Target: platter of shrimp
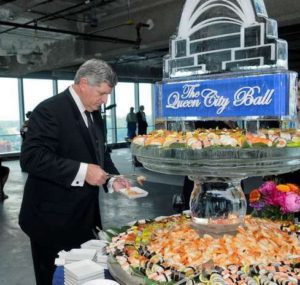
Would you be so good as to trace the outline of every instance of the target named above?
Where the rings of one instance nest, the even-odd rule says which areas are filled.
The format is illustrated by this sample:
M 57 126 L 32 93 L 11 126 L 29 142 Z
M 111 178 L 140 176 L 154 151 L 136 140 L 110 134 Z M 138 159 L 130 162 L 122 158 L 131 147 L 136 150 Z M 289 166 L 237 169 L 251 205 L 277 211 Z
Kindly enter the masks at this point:
M 184 132 L 180 132 L 164 130 L 157 130 L 153 131 L 147 135 L 141 135 L 134 138 L 132 143 L 142 146 L 156 146 L 164 148 L 172 147 L 176 148 L 183 147 L 194 149 L 201 149 L 211 147 L 227 147 L 240 148 L 263 147 L 275 147 L 279 148 L 288 147 L 300 147 L 300 129 L 294 129 L 283 130 L 279 129 L 260 129 L 257 133 L 253 133 L 237 128 L 235 129 L 197 129 L 193 131 Z
M 294 171 L 300 168 L 300 130 L 292 129 L 287 130 L 273 129 L 262 129 L 257 133 L 250 133 L 240 129 L 198 129 L 191 132 L 176 132 L 164 130 L 156 130 L 147 135 L 134 137 L 131 147 L 132 153 L 143 166 L 149 170 L 169 174 L 209 177 L 219 177 L 221 172 L 223 177 L 242 178 L 253 176 L 261 176 L 274 175 Z
M 282 231 L 282 223 L 274 221 L 256 218 L 249 216 L 245 217 L 245 225 L 238 227 L 236 234 L 226 234 L 216 237 L 205 234 L 200 235 L 191 225 L 191 218 L 186 215 L 173 215 L 175 216 L 164 217 L 151 221 L 139 221 L 130 226 L 127 230 L 113 237 L 107 249 L 113 264 L 129 276 L 140 276 L 140 284 L 207 284 L 252 284 L 277 284 L 296 285 L 300 283 L 300 241 L 297 233 Z

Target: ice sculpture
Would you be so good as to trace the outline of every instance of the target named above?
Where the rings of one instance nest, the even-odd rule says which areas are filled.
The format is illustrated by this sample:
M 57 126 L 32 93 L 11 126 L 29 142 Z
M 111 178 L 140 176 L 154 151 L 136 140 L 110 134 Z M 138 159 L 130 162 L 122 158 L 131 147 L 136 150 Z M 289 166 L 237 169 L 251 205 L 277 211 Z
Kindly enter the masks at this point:
M 187 0 L 183 10 L 177 36 L 173 36 L 170 41 L 170 53 L 164 59 L 164 77 L 169 78 L 221 72 L 245 70 L 250 70 L 258 68 L 278 68 L 287 69 L 287 41 L 278 39 L 277 24 L 275 20 L 268 18 L 266 9 L 263 0 Z
M 228 120 L 237 121 L 246 128 L 249 121 L 259 128 L 259 121 L 275 120 L 280 122 L 282 128 L 294 127 L 297 114 L 296 107 L 297 73 L 288 70 L 287 42 L 278 38 L 277 22 L 268 16 L 263 0 L 187 0 L 183 10 L 177 34 L 170 39 L 170 52 L 164 59 L 164 77 L 162 82 L 156 84 L 155 110 L 156 120 L 179 123 L 185 132 L 185 123 L 190 120 Z M 193 226 L 201 231 L 219 234 L 234 231 L 238 225 L 242 224 L 246 211 L 246 200 L 240 186 L 240 179 L 256 175 L 256 170 L 258 175 L 269 175 L 283 173 L 300 168 L 300 153 L 299 148 L 288 149 L 272 147 L 270 151 L 260 146 L 252 148 L 222 148 L 215 146 L 210 149 L 172 148 L 167 149 L 140 147 L 132 148 L 134 154 L 147 169 L 164 173 L 185 174 L 195 181 L 190 203 Z

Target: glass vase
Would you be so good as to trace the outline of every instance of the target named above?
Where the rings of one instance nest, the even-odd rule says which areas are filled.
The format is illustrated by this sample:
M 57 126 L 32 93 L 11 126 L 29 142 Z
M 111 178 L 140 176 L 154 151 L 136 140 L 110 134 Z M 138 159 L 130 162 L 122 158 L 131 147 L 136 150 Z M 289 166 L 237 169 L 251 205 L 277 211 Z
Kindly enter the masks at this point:
M 194 188 L 190 200 L 190 207 L 193 226 L 199 231 L 205 233 L 222 234 L 236 231 L 236 229 L 239 225 L 243 224 L 245 215 L 246 215 L 247 203 L 245 196 L 240 185 L 240 179 L 212 178 L 206 178 L 202 180 L 196 177 L 191 177 L 194 182 Z

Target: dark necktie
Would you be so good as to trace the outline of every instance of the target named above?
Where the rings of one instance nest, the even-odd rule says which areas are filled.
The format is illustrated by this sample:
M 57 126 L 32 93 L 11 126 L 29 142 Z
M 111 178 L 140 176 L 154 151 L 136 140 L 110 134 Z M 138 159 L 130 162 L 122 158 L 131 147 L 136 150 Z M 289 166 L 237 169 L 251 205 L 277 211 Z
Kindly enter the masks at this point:
M 87 123 L 89 132 L 92 140 L 96 143 L 97 141 L 97 137 L 95 127 L 91 117 L 92 115 L 90 111 L 89 113 L 86 109 L 86 111 L 84 111 L 86 115 L 87 119 Z
M 97 134 L 94 123 L 92 120 L 92 114 L 86 110 L 87 111 L 84 111 L 86 115 L 87 119 L 87 123 L 90 136 L 94 147 L 96 151 L 96 155 L 99 162 L 100 160 L 99 154 L 100 156 L 99 149 L 99 142 Z

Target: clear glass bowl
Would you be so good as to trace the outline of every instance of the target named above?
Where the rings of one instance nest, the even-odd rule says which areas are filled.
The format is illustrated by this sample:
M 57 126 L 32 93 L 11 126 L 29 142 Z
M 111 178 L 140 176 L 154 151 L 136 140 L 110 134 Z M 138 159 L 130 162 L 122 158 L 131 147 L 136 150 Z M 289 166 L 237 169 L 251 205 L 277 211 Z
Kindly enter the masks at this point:
M 198 150 L 194 150 L 189 148 L 165 148 L 154 146 L 148 146 L 146 147 L 132 144 L 132 153 L 143 165 L 147 169 L 161 173 L 180 175 L 191 175 L 201 177 L 215 177 L 244 178 L 254 176 L 260 176 L 275 175 L 284 173 L 294 171 L 300 168 L 300 148 L 296 147 L 277 148 L 275 147 L 253 148 L 206 148 Z
M 191 195 L 190 204 L 191 215 L 194 227 L 200 232 L 217 234 L 222 233 L 234 232 L 239 225 L 243 224 L 245 215 L 246 215 L 247 203 L 245 196 L 240 186 L 240 180 L 238 179 L 228 180 L 219 178 L 221 179 L 207 179 L 201 182 L 196 179 L 194 189 Z
M 158 172 L 167 174 L 188 175 L 196 182 L 191 197 L 190 204 L 193 226 L 201 233 L 220 234 L 234 232 L 238 226 L 243 223 L 246 212 L 247 204 L 245 196 L 240 186 L 241 179 L 253 176 L 260 176 L 275 175 L 284 173 L 294 171 L 300 168 L 300 148 L 277 148 L 273 147 L 257 148 L 228 148 L 224 147 L 216 148 L 206 148 L 198 150 L 194 150 L 189 148 L 165 148 L 154 146 L 145 147 L 132 144 L 132 152 L 143 165 L 147 169 Z

